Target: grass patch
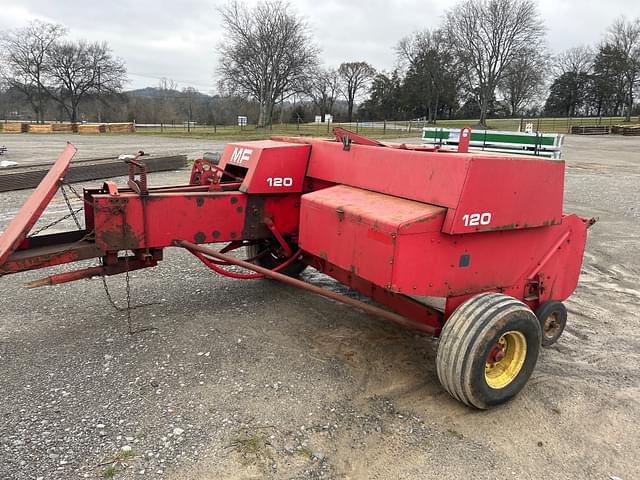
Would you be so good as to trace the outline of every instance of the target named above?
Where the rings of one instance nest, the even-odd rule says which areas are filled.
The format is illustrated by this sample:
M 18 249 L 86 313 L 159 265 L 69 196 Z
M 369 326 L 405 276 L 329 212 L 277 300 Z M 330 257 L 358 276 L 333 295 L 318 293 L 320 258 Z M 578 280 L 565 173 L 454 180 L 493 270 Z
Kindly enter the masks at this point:
M 301 447 L 298 451 L 297 449 L 297 454 L 300 456 L 305 458 L 309 460 L 313 458 L 314 455 L 312 450 L 309 448 L 305 446 Z
M 449 435 L 460 440 L 461 440 L 465 437 L 464 436 L 462 433 L 452 429 L 448 429 L 447 432 Z
M 132 450 L 121 450 L 115 455 L 114 460 L 114 462 L 121 463 L 125 462 L 135 457 L 136 453 Z
M 100 476 L 103 478 L 112 478 L 116 475 L 117 471 L 116 467 L 113 465 L 108 465 L 100 472 Z
M 136 131 L 137 135 L 159 135 L 168 137 L 191 138 L 199 138 L 226 141 L 243 141 L 267 139 L 274 135 L 297 136 L 332 137 L 332 128 L 336 126 L 342 127 L 365 136 L 379 139 L 408 137 L 412 138 L 421 137 L 422 127 L 459 128 L 478 125 L 478 119 L 448 120 L 439 120 L 435 126 L 422 121 L 359 122 L 328 124 L 276 124 L 269 128 L 258 128 L 254 125 L 242 127 L 231 125 L 217 126 L 197 125 L 188 130 L 184 125 L 166 125 L 162 127 L 138 127 Z M 530 122 L 535 130 L 547 133 L 567 133 L 572 125 L 616 125 L 626 123 L 623 117 L 550 118 L 512 118 L 490 119 L 486 121 L 488 129 L 515 131 Z M 640 118 L 632 117 L 631 125 L 640 122 Z
M 258 458 L 264 455 L 266 444 L 265 438 L 261 435 L 253 434 L 234 438 L 230 445 L 232 447 L 245 458 L 252 458 L 250 457 Z

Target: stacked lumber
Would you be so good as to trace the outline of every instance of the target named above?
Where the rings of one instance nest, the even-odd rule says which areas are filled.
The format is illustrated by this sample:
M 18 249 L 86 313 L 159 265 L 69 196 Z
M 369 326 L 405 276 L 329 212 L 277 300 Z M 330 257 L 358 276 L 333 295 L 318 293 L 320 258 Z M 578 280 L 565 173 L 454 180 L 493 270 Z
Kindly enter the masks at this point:
M 135 132 L 135 127 L 133 123 L 108 123 L 108 133 L 131 133 Z
M 575 126 L 575 125 L 570 127 L 570 134 L 587 135 L 603 135 L 611 133 L 611 127 L 607 125 L 587 125 Z
M 4 133 L 27 133 L 29 124 L 24 122 L 12 122 L 10 123 L 5 123 L 3 129 Z
M 105 124 L 78 124 L 78 133 L 83 134 L 94 134 L 105 133 L 107 128 Z
M 612 127 L 612 133 L 627 136 L 640 136 L 640 125 L 618 125 Z
M 76 133 L 78 130 L 78 125 L 75 123 L 53 123 L 55 124 L 51 124 L 52 130 L 55 133 Z
M 52 125 L 50 124 L 30 124 L 28 127 L 28 133 L 51 133 L 53 132 Z

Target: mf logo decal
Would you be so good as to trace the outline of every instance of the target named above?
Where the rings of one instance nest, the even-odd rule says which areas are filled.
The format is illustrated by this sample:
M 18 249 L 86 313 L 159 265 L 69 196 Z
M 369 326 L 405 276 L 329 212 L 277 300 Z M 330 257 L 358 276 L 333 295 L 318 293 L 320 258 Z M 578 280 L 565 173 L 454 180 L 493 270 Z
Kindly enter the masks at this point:
M 241 164 L 249 160 L 252 153 L 252 149 L 242 148 L 235 147 L 232 153 L 231 157 L 229 161 L 230 163 Z

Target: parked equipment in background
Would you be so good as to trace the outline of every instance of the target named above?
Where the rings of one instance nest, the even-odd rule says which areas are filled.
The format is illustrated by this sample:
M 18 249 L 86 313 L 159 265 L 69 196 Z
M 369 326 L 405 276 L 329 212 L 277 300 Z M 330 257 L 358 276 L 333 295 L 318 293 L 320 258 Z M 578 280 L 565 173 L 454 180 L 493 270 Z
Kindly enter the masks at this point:
M 561 149 L 565 135 L 535 132 L 518 132 L 491 130 L 474 130 L 471 135 L 470 146 L 470 151 L 489 151 L 510 154 L 536 156 L 557 159 L 561 158 Z M 433 146 L 444 145 L 455 146 L 459 143 L 461 129 L 451 128 L 444 128 L 428 127 L 423 129 L 423 145 Z
M 95 258 L 101 261 L 96 266 L 58 273 L 30 283 L 31 287 L 61 283 L 101 275 L 111 275 L 156 266 L 167 247 L 183 247 L 215 272 L 236 279 L 274 278 L 440 338 L 436 362 L 438 376 L 445 389 L 462 403 L 482 410 L 509 400 L 524 387 L 536 364 L 541 345 L 552 345 L 563 331 L 567 314 L 562 302 L 571 295 L 577 284 L 590 219 L 563 213 L 564 162 L 534 158 L 464 153 L 471 131 L 463 130 L 459 149 L 387 144 L 335 127 L 333 140 L 278 136 L 270 140 L 227 144 L 221 157 L 211 156 L 195 161 L 188 185 L 151 187 L 142 158 L 127 159 L 129 178 L 126 187 L 107 181 L 102 186 L 77 193 L 84 206 L 84 220 L 75 231 L 27 236 L 65 177 L 75 148 L 70 144 L 0 238 L 0 274 L 8 274 Z M 375 301 L 379 307 L 294 278 L 310 265 Z M 246 261 L 228 254 L 246 246 Z M 201 245 L 210 243 L 227 243 L 221 250 Z M 439 308 L 434 307 L 434 296 L 440 300 Z

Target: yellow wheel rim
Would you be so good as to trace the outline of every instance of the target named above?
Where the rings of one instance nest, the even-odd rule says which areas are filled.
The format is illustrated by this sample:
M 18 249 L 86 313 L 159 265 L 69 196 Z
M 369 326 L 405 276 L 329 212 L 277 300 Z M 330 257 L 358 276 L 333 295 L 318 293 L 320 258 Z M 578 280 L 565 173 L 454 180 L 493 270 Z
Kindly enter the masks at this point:
M 527 345 L 525 336 L 520 331 L 508 331 L 503 334 L 498 341 L 490 351 L 485 364 L 485 379 L 488 386 L 494 389 L 500 389 L 505 387 L 511 383 L 517 376 L 521 370 L 526 357 Z

